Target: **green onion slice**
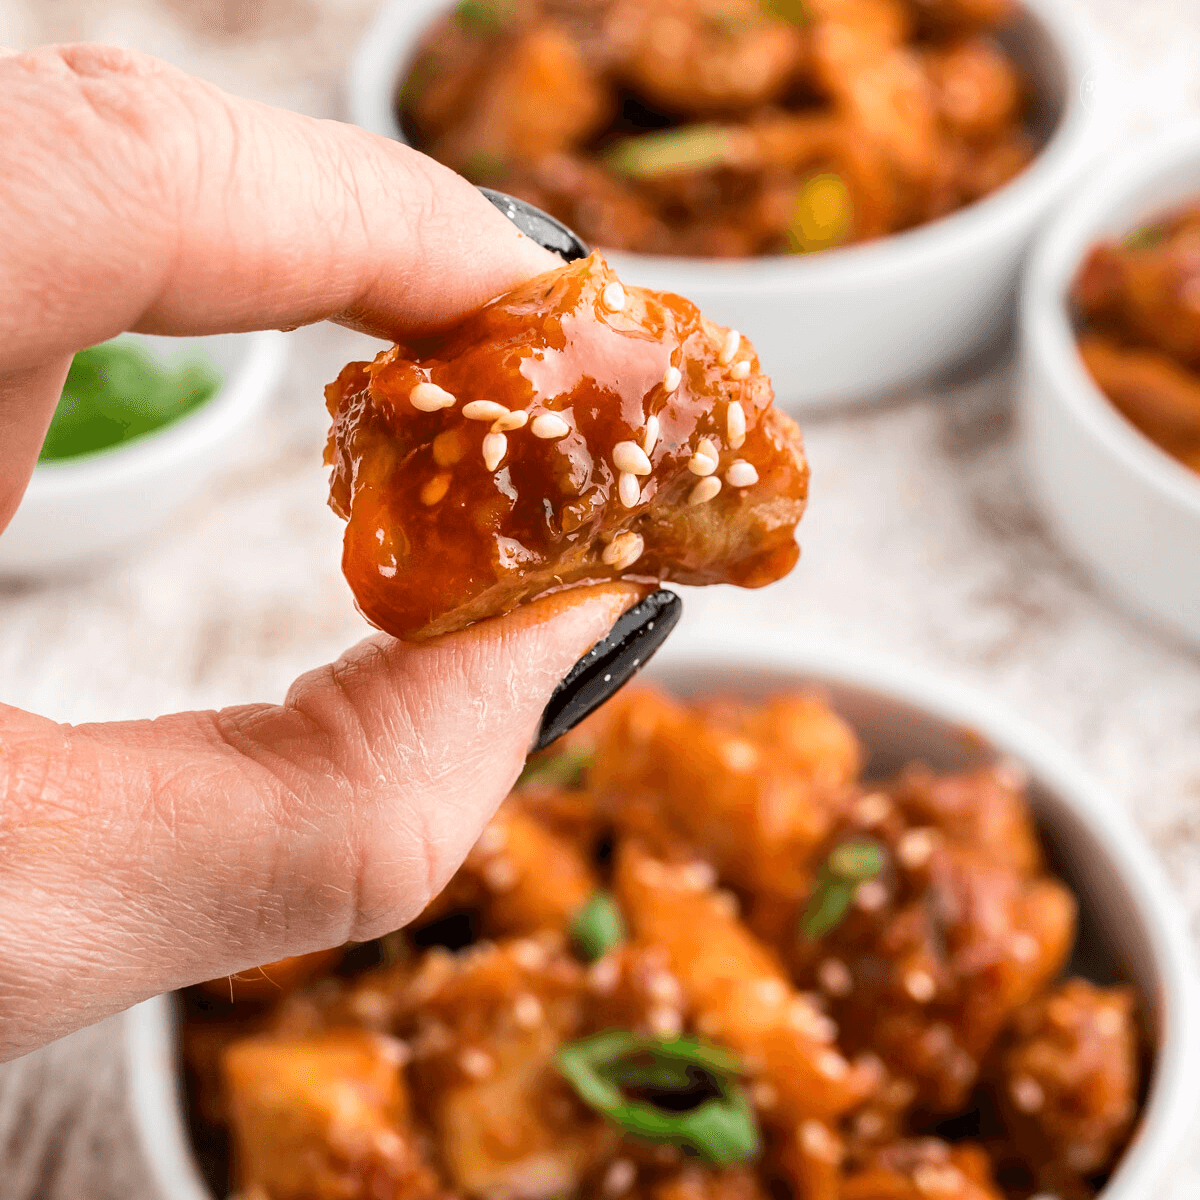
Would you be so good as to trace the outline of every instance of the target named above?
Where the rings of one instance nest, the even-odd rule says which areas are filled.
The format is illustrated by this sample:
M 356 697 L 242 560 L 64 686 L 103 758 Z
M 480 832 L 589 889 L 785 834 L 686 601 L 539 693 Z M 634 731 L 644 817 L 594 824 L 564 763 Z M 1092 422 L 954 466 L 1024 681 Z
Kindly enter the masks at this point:
M 761 8 L 767 13 L 780 19 L 799 26 L 807 26 L 811 21 L 811 16 L 808 9 L 806 0 L 761 0 Z
M 461 0 L 456 10 L 457 19 L 468 28 L 486 35 L 492 35 L 502 32 L 511 22 L 515 15 L 513 0 Z
M 594 961 L 625 940 L 626 932 L 621 911 L 615 899 L 609 891 L 602 889 L 595 892 L 591 898 L 575 917 L 571 929 L 572 941 L 587 961 Z
M 1170 231 L 1168 226 L 1164 223 L 1159 223 L 1135 231 L 1126 236 L 1123 243 L 1125 249 L 1136 250 L 1151 249 L 1165 241 Z
M 648 179 L 691 171 L 710 169 L 732 163 L 736 158 L 735 132 L 727 126 L 714 124 L 697 124 L 622 139 L 614 143 L 606 152 L 605 159 L 609 168 L 617 174 L 633 179 Z
M 800 922 L 800 933 L 809 938 L 823 937 L 839 925 L 848 912 L 859 884 L 876 878 L 886 866 L 886 855 L 881 845 L 866 839 L 855 839 L 841 844 L 832 851 L 821 868 L 814 892 Z
M 584 774 L 594 763 L 594 753 L 589 749 L 577 746 L 546 757 L 538 758 L 528 762 L 516 784 L 517 788 L 538 785 L 578 786 Z
M 557 1067 L 583 1101 L 625 1132 L 651 1142 L 673 1144 L 715 1165 L 729 1165 L 757 1158 L 761 1147 L 759 1129 L 747 1096 L 736 1079 L 742 1068 L 734 1055 L 694 1039 L 681 1037 L 672 1039 L 636 1035 L 626 1031 L 607 1031 L 563 1046 L 557 1056 Z M 708 1092 L 693 1108 L 665 1107 L 654 1102 L 654 1092 L 679 1095 L 695 1090 L 702 1083 Z M 645 1096 L 627 1097 L 626 1091 L 635 1089 Z

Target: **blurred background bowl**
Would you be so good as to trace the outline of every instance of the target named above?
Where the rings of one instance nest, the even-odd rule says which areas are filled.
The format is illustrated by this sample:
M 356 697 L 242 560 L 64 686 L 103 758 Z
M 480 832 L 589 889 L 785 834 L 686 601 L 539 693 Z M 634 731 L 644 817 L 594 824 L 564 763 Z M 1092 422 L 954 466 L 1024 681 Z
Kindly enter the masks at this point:
M 1068 292 L 1088 250 L 1096 241 L 1123 235 L 1189 199 L 1200 199 L 1200 123 L 1175 129 L 1119 157 L 1100 179 L 1088 183 L 1040 238 L 1029 267 L 1022 300 L 1023 383 L 1021 405 L 1021 436 L 1026 463 L 1037 496 L 1056 536 L 1124 604 L 1173 633 L 1200 643 L 1200 476 L 1156 446 L 1121 415 L 1089 376 L 1078 351 Z
M 867 775 L 889 775 L 916 758 L 943 772 L 964 770 L 1007 755 L 1029 769 L 1031 799 L 1052 866 L 1080 899 L 1079 940 L 1069 969 L 1102 984 L 1129 981 L 1137 992 L 1150 1047 L 1147 1094 L 1134 1136 L 1101 1196 L 1103 1200 L 1145 1200 L 1187 1135 L 1200 1099 L 1200 1000 L 1189 938 L 1179 908 L 1145 842 L 1112 798 L 1037 730 L 1009 716 L 980 694 L 911 668 L 779 640 L 728 632 L 720 649 L 713 649 L 711 639 L 680 633 L 663 648 L 646 675 L 679 694 L 723 692 L 754 696 L 801 687 L 820 687 L 859 734 L 869 753 Z M 151 1175 L 162 1196 L 178 1200 L 214 1200 L 197 1167 L 188 1135 L 174 1000 L 162 995 L 125 1013 L 125 1047 L 134 1121 Z
M 1033 124 L 1044 145 L 1034 162 L 1010 183 L 969 207 L 920 227 L 872 242 L 807 256 L 718 261 L 612 252 L 608 259 L 629 283 L 687 295 L 713 320 L 739 329 L 753 341 L 783 405 L 795 409 L 863 400 L 933 374 L 997 339 L 1006 330 L 1023 255 L 1040 222 L 1094 157 L 1108 132 L 1104 89 L 1094 86 L 1106 73 L 1106 59 L 1094 27 L 1070 0 L 1024 0 L 1017 21 L 998 38 L 1033 82 L 1036 101 Z M 403 141 L 395 99 L 423 32 L 452 5 L 448 0 L 393 0 L 383 7 L 358 50 L 347 83 L 352 121 L 374 132 Z
M 16 515 L 0 536 L 0 577 L 40 578 L 98 569 L 128 556 L 162 529 L 182 507 L 197 496 L 214 474 L 235 457 L 239 442 L 267 403 L 283 375 L 287 336 L 276 331 L 197 338 L 169 338 L 126 334 L 120 339 L 138 342 L 165 363 L 198 356 L 209 359 L 224 381 L 216 395 L 176 422 L 129 442 L 99 452 L 38 465 Z

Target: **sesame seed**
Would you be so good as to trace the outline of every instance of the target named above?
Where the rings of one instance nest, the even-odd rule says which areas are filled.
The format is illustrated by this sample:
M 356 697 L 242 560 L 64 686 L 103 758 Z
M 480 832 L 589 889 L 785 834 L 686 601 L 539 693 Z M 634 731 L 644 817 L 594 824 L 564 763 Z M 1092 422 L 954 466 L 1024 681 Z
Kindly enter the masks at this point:
M 751 369 L 751 364 L 749 360 L 744 359 L 733 363 L 730 373 L 732 379 L 740 381 L 745 379 L 749 376 Z
M 913 1182 L 919 1191 L 928 1196 L 958 1196 L 964 1177 L 953 1165 L 937 1165 L 930 1163 L 923 1163 L 914 1168 L 912 1176 Z
M 1118 1010 L 1111 1008 L 1101 1008 L 1095 1015 L 1094 1022 L 1096 1030 L 1104 1037 L 1114 1037 L 1121 1033 L 1125 1024 L 1122 1014 Z
M 496 858 L 487 863 L 483 871 L 483 879 L 488 888 L 495 892 L 506 892 L 511 890 L 515 885 L 518 879 L 518 873 L 514 864 L 508 858 Z
M 669 971 L 657 971 L 650 976 L 646 983 L 646 992 L 649 997 L 661 1004 L 677 1006 L 682 1003 L 682 990 L 678 981 Z
M 680 871 L 681 880 L 689 890 L 702 891 L 712 887 L 716 883 L 717 877 L 716 871 L 710 863 L 702 860 L 697 860 L 682 867 Z
M 529 419 L 528 412 L 524 410 L 513 410 L 500 416 L 492 425 L 492 431 L 498 433 L 517 430 L 524 427 Z
M 888 797 L 882 793 L 870 793 L 857 801 L 854 811 L 854 818 L 856 823 L 864 827 L 870 828 L 879 824 L 888 816 L 891 810 L 891 803 Z
M 559 415 L 552 413 L 543 413 L 533 419 L 531 429 L 534 436 L 543 440 L 551 440 L 561 438 L 570 432 L 570 425 Z
M 1027 965 L 1036 961 L 1040 953 L 1040 947 L 1036 938 L 1027 933 L 1019 933 L 1013 936 L 1011 943 L 1012 952 L 1017 961 Z
M 800 1144 L 807 1156 L 826 1162 L 834 1163 L 841 1160 L 841 1147 L 831 1130 L 822 1122 L 809 1119 L 801 1124 L 798 1134 Z
M 909 830 L 900 839 L 896 848 L 896 856 L 902 865 L 910 869 L 917 869 L 927 864 L 934 853 L 936 833 L 932 830 L 925 828 Z
M 823 961 L 818 967 L 817 974 L 818 981 L 822 989 L 830 995 L 837 997 L 843 997 L 849 995 L 853 988 L 853 980 L 850 970 L 844 962 L 835 958 L 830 958 Z
M 871 1109 L 858 1113 L 853 1122 L 854 1132 L 857 1137 L 869 1141 L 878 1139 L 885 1132 L 886 1126 L 885 1120 L 881 1114 Z
M 463 1073 L 473 1079 L 482 1080 L 487 1078 L 493 1073 L 494 1063 L 490 1055 L 483 1051 L 476 1048 L 466 1048 L 459 1053 L 458 1064 Z
M 778 1094 L 776 1088 L 766 1081 L 758 1081 L 751 1087 L 751 1097 L 756 1107 L 760 1109 L 769 1109 L 774 1108 L 778 1101 Z
M 660 1006 L 653 1009 L 647 1014 L 647 1024 L 652 1034 L 662 1037 L 670 1037 L 678 1035 L 682 1030 L 683 1025 L 681 1013 L 675 1008 Z
M 422 412 L 432 412 L 451 407 L 457 402 L 457 398 L 451 393 L 431 382 L 426 381 L 417 384 L 410 393 L 409 398 L 413 407 Z
M 821 1053 L 816 1059 L 816 1068 L 820 1074 L 832 1080 L 843 1078 L 849 1072 L 849 1065 L 846 1059 L 836 1051 L 829 1050 Z
M 529 971 L 536 971 L 541 969 L 547 964 L 547 952 L 541 944 L 531 939 L 523 938 L 514 941 L 510 947 L 510 954 L 519 966 Z
M 788 990 L 786 986 L 781 980 L 767 977 L 757 980 L 754 985 L 754 993 L 757 1000 L 766 1006 L 777 1007 L 787 999 Z
M 718 461 L 716 456 L 709 456 L 698 451 L 689 458 L 688 468 L 691 473 L 701 477 L 708 477 L 713 475 L 717 469 Z
M 632 566 L 641 556 L 644 550 L 644 540 L 641 535 L 630 532 L 619 534 L 605 549 L 602 555 L 602 562 L 606 565 L 613 567 L 618 571 L 622 571 Z
M 590 966 L 587 973 L 587 981 L 591 990 L 599 994 L 608 994 L 614 991 L 620 979 L 620 964 L 614 956 L 609 955 L 599 959 Z
M 405 1140 L 392 1130 L 384 1129 L 375 1131 L 371 1139 L 372 1148 L 375 1154 L 384 1159 L 400 1160 L 405 1153 L 407 1148 Z
M 649 475 L 653 469 L 646 453 L 633 441 L 620 441 L 613 447 L 613 462 L 618 471 L 625 472 L 640 476 Z
M 658 416 L 652 415 L 647 419 L 643 434 L 641 446 L 644 453 L 648 456 L 652 453 L 658 441 L 660 433 L 660 422 Z
M 663 386 L 665 393 L 670 394 L 677 390 L 682 381 L 682 373 L 678 367 L 671 365 L 666 368 L 664 375 Z
M 624 1158 L 618 1158 L 613 1161 L 606 1172 L 602 1185 L 602 1189 L 605 1195 L 616 1197 L 624 1195 L 633 1187 L 637 1177 L 637 1169 L 633 1162 Z
M 457 430 L 446 430 L 436 436 L 432 444 L 432 456 L 437 466 L 444 468 L 454 465 L 460 461 L 465 456 L 466 448 Z
M 720 454 L 717 448 L 711 439 L 703 436 L 698 442 L 696 446 L 696 453 L 715 461 L 719 461 Z
M 621 472 L 618 478 L 618 492 L 622 505 L 626 508 L 632 509 L 637 506 L 641 499 L 641 488 L 636 476 L 628 472 Z
M 753 744 L 741 738 L 729 738 L 720 743 L 719 751 L 722 761 L 730 770 L 741 773 L 749 772 L 757 766 L 759 761 L 759 752 Z
M 877 880 L 869 880 L 858 884 L 855 890 L 854 903 L 862 912 L 874 912 L 884 907 L 888 900 L 888 894 L 885 885 Z
M 407 1065 L 412 1060 L 412 1051 L 407 1043 L 397 1038 L 383 1034 L 376 1034 L 375 1044 L 382 1058 L 392 1066 L 399 1067 Z
M 470 420 L 493 422 L 509 413 L 509 409 L 505 406 L 490 400 L 478 400 L 467 403 L 462 410 L 463 416 Z
M 617 281 L 612 281 L 604 287 L 601 298 L 604 307 L 610 311 L 615 313 L 624 311 L 627 303 L 627 297 L 623 286 Z
M 744 444 L 746 436 L 746 422 L 744 409 L 739 401 L 731 401 L 727 408 L 726 417 L 727 438 L 732 448 L 739 448 Z
M 508 444 L 506 435 L 502 433 L 490 432 L 483 438 L 482 451 L 485 467 L 490 472 L 494 472 L 507 453 Z
M 1045 1094 L 1041 1085 L 1031 1076 L 1023 1075 L 1015 1078 L 1011 1081 L 1009 1090 L 1014 1104 L 1022 1113 L 1033 1113 L 1042 1109 L 1045 1102 Z
M 720 365 L 727 366 L 734 360 L 741 346 L 741 334 L 735 330 L 730 330 L 726 336 L 719 355 Z
M 420 1028 L 416 1037 L 412 1043 L 412 1050 L 415 1058 L 427 1058 L 446 1051 L 451 1045 L 453 1040 L 449 1030 L 441 1021 L 430 1020 Z
M 913 970 L 906 973 L 903 980 L 904 989 L 911 998 L 918 1003 L 925 1004 L 933 999 L 937 991 L 937 986 L 934 979 L 928 972 L 921 970 Z
M 446 473 L 440 473 L 425 483 L 420 492 L 421 503 L 427 506 L 437 505 L 447 494 L 452 477 Z
M 537 997 L 529 993 L 523 993 L 514 1000 L 513 1007 L 513 1017 L 515 1022 L 520 1028 L 528 1030 L 535 1028 L 541 1024 L 544 1015 L 543 1008 Z
M 1021 791 L 1027 788 L 1030 782 L 1030 773 L 1027 767 L 1019 761 L 1010 757 L 1004 757 L 994 766 L 994 775 L 1003 786 L 1015 791 Z
M 744 460 L 737 460 L 730 465 L 725 474 L 726 481 L 732 487 L 748 487 L 758 482 L 759 478 L 756 468 L 750 463 Z
M 638 882 L 645 886 L 657 888 L 665 885 L 666 880 L 663 864 L 654 859 L 647 858 L 637 863 L 635 870 L 635 876 Z
M 1045 1192 L 1040 1192 L 1028 1198 L 1031 1200 L 1061 1200 L 1058 1196 L 1054 1194 Z
M 491 824 L 484 829 L 476 843 L 475 849 L 480 853 L 486 856 L 492 856 L 503 850 L 507 843 L 507 833 L 503 825 Z
M 720 492 L 722 488 L 721 480 L 713 474 L 700 480 L 693 488 L 688 498 L 689 505 L 697 505 L 706 503 L 716 497 Z

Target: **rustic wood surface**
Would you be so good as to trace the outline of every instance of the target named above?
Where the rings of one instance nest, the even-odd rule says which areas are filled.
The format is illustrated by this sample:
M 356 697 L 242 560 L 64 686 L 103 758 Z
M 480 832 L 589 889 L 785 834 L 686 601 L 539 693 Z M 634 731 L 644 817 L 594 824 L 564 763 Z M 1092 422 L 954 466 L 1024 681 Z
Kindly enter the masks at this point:
M 866 410 L 804 422 L 815 472 L 815 501 L 804 526 L 805 560 L 790 580 L 762 594 L 719 589 L 687 597 L 690 623 L 740 623 L 912 659 L 985 688 L 1070 746 L 1135 814 L 1200 931 L 1200 654 L 1172 643 L 1115 610 L 1051 544 L 1028 500 L 1010 435 L 1011 353 L 1007 348 L 973 369 Z M 63 720 L 110 719 L 280 697 L 293 676 L 335 655 L 364 633 L 337 570 L 338 522 L 323 508 L 321 385 L 371 344 L 327 327 L 294 334 L 292 367 L 259 438 L 211 492 L 127 569 L 82 583 L 0 590 L 0 698 Z M 375 3 L 367 0 L 0 0 L 0 46 L 89 38 L 144 48 L 240 93 L 318 114 L 338 115 L 343 67 Z M 107 1022 L 0 1069 L 0 1200 L 154 1200 L 131 1133 L 116 1022 Z M 1113 148 L 1200 107 L 1200 0 L 1085 0 L 1104 25 L 1118 57 L 1096 86 L 1117 91 L 1124 120 L 1112 133 Z M 1200 1194 L 1200 1132 L 1159 1199 L 1192 1200 Z

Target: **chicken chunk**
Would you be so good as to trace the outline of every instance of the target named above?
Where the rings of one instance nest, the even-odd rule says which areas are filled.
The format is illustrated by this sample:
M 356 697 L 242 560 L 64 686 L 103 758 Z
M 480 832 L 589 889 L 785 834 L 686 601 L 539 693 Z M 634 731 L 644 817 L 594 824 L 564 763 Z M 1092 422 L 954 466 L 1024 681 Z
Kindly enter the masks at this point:
M 455 630 L 565 586 L 616 578 L 762 586 L 786 574 L 799 558 L 794 533 L 806 502 L 808 472 L 795 423 L 771 407 L 772 391 L 752 349 L 737 333 L 713 325 L 684 299 L 622 286 L 602 258 L 597 255 L 538 278 L 492 303 L 419 353 L 395 347 L 368 364 L 352 363 L 326 392 L 334 423 L 327 456 L 333 467 L 331 504 L 348 521 L 342 565 L 367 619 L 398 637 L 417 641 Z

